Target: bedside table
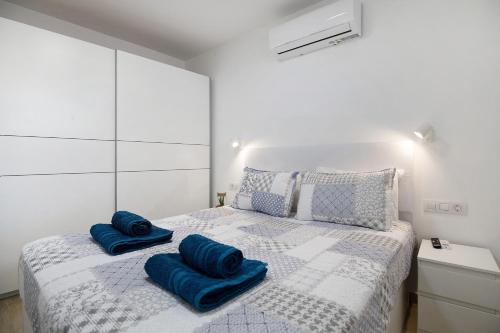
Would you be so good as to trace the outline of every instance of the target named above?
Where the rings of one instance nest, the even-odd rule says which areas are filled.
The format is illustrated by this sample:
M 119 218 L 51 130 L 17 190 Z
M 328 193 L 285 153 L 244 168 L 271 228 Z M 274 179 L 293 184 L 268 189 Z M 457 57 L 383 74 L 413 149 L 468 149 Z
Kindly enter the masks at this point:
M 490 250 L 481 248 L 450 244 L 448 248 L 434 249 L 431 244 L 430 240 L 422 240 L 418 255 L 418 326 L 419 332 L 439 333 L 467 333 L 471 332 L 500 333 L 500 270 Z

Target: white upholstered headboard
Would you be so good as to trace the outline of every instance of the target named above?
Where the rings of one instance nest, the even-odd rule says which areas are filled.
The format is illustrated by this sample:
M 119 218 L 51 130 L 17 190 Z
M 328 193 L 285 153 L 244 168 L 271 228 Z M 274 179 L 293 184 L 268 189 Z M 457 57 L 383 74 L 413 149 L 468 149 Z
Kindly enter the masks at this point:
M 414 210 L 413 197 L 413 142 L 397 142 L 395 143 L 370 143 L 336 144 L 308 146 L 261 147 L 256 148 L 246 147 L 240 153 L 238 167 L 241 171 L 244 166 L 265 170 L 284 171 L 295 170 L 299 171 L 312 170 L 319 166 L 331 167 L 344 170 L 369 171 L 394 167 L 405 171 L 399 182 L 399 201 L 400 219 L 411 222 Z

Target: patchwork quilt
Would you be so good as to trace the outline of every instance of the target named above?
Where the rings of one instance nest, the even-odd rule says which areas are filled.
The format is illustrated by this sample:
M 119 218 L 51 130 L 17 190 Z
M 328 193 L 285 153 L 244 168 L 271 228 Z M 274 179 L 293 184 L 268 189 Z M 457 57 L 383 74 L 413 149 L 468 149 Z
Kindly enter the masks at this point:
M 86 234 L 64 235 L 41 239 L 25 246 L 20 259 L 20 289 L 28 321 L 34 332 L 319 332 L 385 332 L 394 296 L 409 273 L 414 242 L 412 226 L 405 222 L 394 222 L 390 230 L 385 232 L 354 226 L 313 221 L 299 221 L 292 218 L 279 218 L 252 211 L 221 207 L 153 221 L 155 225 L 174 230 L 173 242 L 118 256 L 109 256 Z M 175 253 L 181 240 L 194 232 L 241 249 L 246 257 L 267 262 L 269 270 L 264 282 L 223 306 L 207 313 L 198 313 L 179 298 L 155 285 L 147 276 L 143 267 L 147 259 L 155 253 Z

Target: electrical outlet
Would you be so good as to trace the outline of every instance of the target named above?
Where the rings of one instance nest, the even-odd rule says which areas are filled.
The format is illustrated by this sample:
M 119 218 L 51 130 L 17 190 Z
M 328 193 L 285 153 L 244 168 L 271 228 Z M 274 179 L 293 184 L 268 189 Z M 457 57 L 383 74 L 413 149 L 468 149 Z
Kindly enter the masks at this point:
M 428 200 L 424 200 L 424 212 L 431 213 L 445 214 L 465 216 L 468 212 L 468 208 L 466 203 L 462 202 L 448 201 Z
M 467 215 L 468 208 L 466 203 L 460 202 L 450 202 L 450 212 L 448 213 L 455 215 L 459 215 L 463 216 Z
M 229 186 L 229 191 L 237 191 L 239 187 L 239 184 L 235 183 L 230 183 Z

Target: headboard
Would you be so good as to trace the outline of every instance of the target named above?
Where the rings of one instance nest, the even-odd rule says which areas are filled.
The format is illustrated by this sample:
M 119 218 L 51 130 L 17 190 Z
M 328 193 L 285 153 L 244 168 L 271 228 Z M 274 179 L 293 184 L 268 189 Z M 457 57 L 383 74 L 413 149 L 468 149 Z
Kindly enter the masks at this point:
M 238 153 L 238 162 L 233 166 L 240 170 L 239 176 L 244 166 L 265 170 L 283 171 L 294 170 L 313 170 L 319 166 L 331 167 L 343 170 L 351 170 L 362 171 L 379 170 L 394 167 L 405 171 L 399 182 L 399 201 L 400 219 L 411 222 L 414 210 L 413 197 L 413 141 L 390 143 L 369 143 L 335 144 L 308 146 L 255 147 L 247 147 Z

